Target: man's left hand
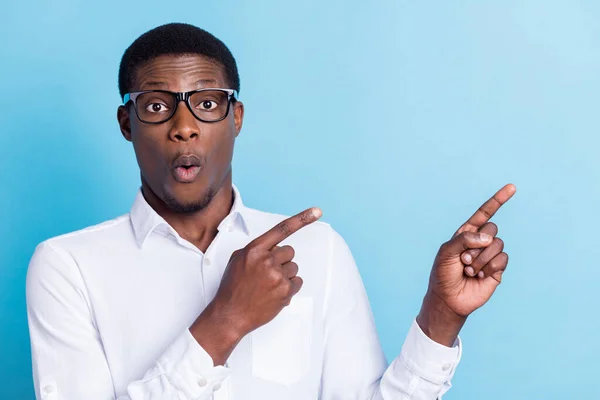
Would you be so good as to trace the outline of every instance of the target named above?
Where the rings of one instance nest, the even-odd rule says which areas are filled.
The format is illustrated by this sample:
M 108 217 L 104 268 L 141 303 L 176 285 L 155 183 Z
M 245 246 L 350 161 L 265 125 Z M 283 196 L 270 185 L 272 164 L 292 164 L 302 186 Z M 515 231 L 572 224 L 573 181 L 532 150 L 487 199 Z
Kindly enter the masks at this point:
M 430 278 L 429 287 L 417 320 L 422 330 L 432 339 L 447 346 L 452 346 L 468 315 L 486 303 L 500 283 L 508 262 L 508 256 L 504 251 L 504 242 L 496 236 L 498 230 L 497 226 L 489 221 L 499 208 L 513 196 L 517 188 L 513 185 L 508 183 L 478 209 L 456 232 L 451 240 L 442 245 L 435 259 Z

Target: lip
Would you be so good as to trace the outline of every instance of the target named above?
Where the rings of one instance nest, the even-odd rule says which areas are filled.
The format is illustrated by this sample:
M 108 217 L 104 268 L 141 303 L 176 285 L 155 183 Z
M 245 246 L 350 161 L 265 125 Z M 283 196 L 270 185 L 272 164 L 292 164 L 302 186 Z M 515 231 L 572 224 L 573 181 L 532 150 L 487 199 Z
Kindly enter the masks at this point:
M 202 162 L 198 156 L 192 154 L 190 155 L 183 155 L 178 157 L 172 164 L 172 172 L 175 179 L 176 180 L 181 183 L 190 183 L 196 180 L 202 168 Z

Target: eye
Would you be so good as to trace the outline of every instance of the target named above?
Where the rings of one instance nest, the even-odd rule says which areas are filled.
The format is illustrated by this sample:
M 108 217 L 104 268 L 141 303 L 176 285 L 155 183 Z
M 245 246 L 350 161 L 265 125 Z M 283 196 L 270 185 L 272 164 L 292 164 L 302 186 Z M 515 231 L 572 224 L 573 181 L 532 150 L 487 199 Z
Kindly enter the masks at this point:
M 153 113 L 158 113 L 167 111 L 168 107 L 163 103 L 153 102 L 148 104 L 147 103 L 146 109 L 148 112 Z
M 208 111 L 213 110 L 218 107 L 218 103 L 212 100 L 204 100 L 200 102 L 197 107 L 202 111 Z
M 196 91 L 190 98 L 190 104 L 195 112 L 204 113 L 213 113 L 224 109 L 227 105 L 228 98 L 225 92 L 218 90 L 205 90 Z

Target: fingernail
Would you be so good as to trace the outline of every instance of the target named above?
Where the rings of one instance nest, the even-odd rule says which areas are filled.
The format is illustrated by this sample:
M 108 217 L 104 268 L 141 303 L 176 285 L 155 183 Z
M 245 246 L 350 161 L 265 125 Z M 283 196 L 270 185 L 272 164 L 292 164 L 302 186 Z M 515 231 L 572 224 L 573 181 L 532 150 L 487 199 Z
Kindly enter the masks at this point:
M 480 278 L 484 278 L 484 274 L 483 271 L 481 271 L 478 273 L 478 277 Z
M 474 276 L 475 272 L 474 274 L 474 270 L 473 268 L 469 266 L 470 267 L 466 267 L 465 270 L 466 274 L 470 276 Z
M 472 257 L 469 253 L 465 254 L 463 258 L 466 263 L 470 263 L 472 261 Z
M 482 233 L 480 233 L 480 240 L 483 242 L 490 242 L 492 240 L 492 236 Z
M 315 218 L 320 218 L 322 215 L 322 210 L 319 208 L 315 208 L 317 207 L 313 208 L 312 209 L 312 213 Z

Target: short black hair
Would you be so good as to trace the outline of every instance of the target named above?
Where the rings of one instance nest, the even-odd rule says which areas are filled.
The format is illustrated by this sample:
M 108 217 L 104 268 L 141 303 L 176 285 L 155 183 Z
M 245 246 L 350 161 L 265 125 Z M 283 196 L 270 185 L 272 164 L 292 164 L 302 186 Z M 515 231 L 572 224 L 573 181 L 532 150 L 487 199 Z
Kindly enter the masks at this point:
M 240 82 L 236 62 L 231 52 L 223 42 L 208 32 L 193 25 L 181 23 L 169 23 L 155 28 L 141 35 L 127 48 L 122 57 L 119 69 L 119 89 L 121 97 L 130 91 L 134 84 L 135 72 L 139 66 L 161 55 L 195 54 L 207 57 L 221 64 L 224 69 L 226 82 L 233 89 L 239 92 L 240 88 Z

